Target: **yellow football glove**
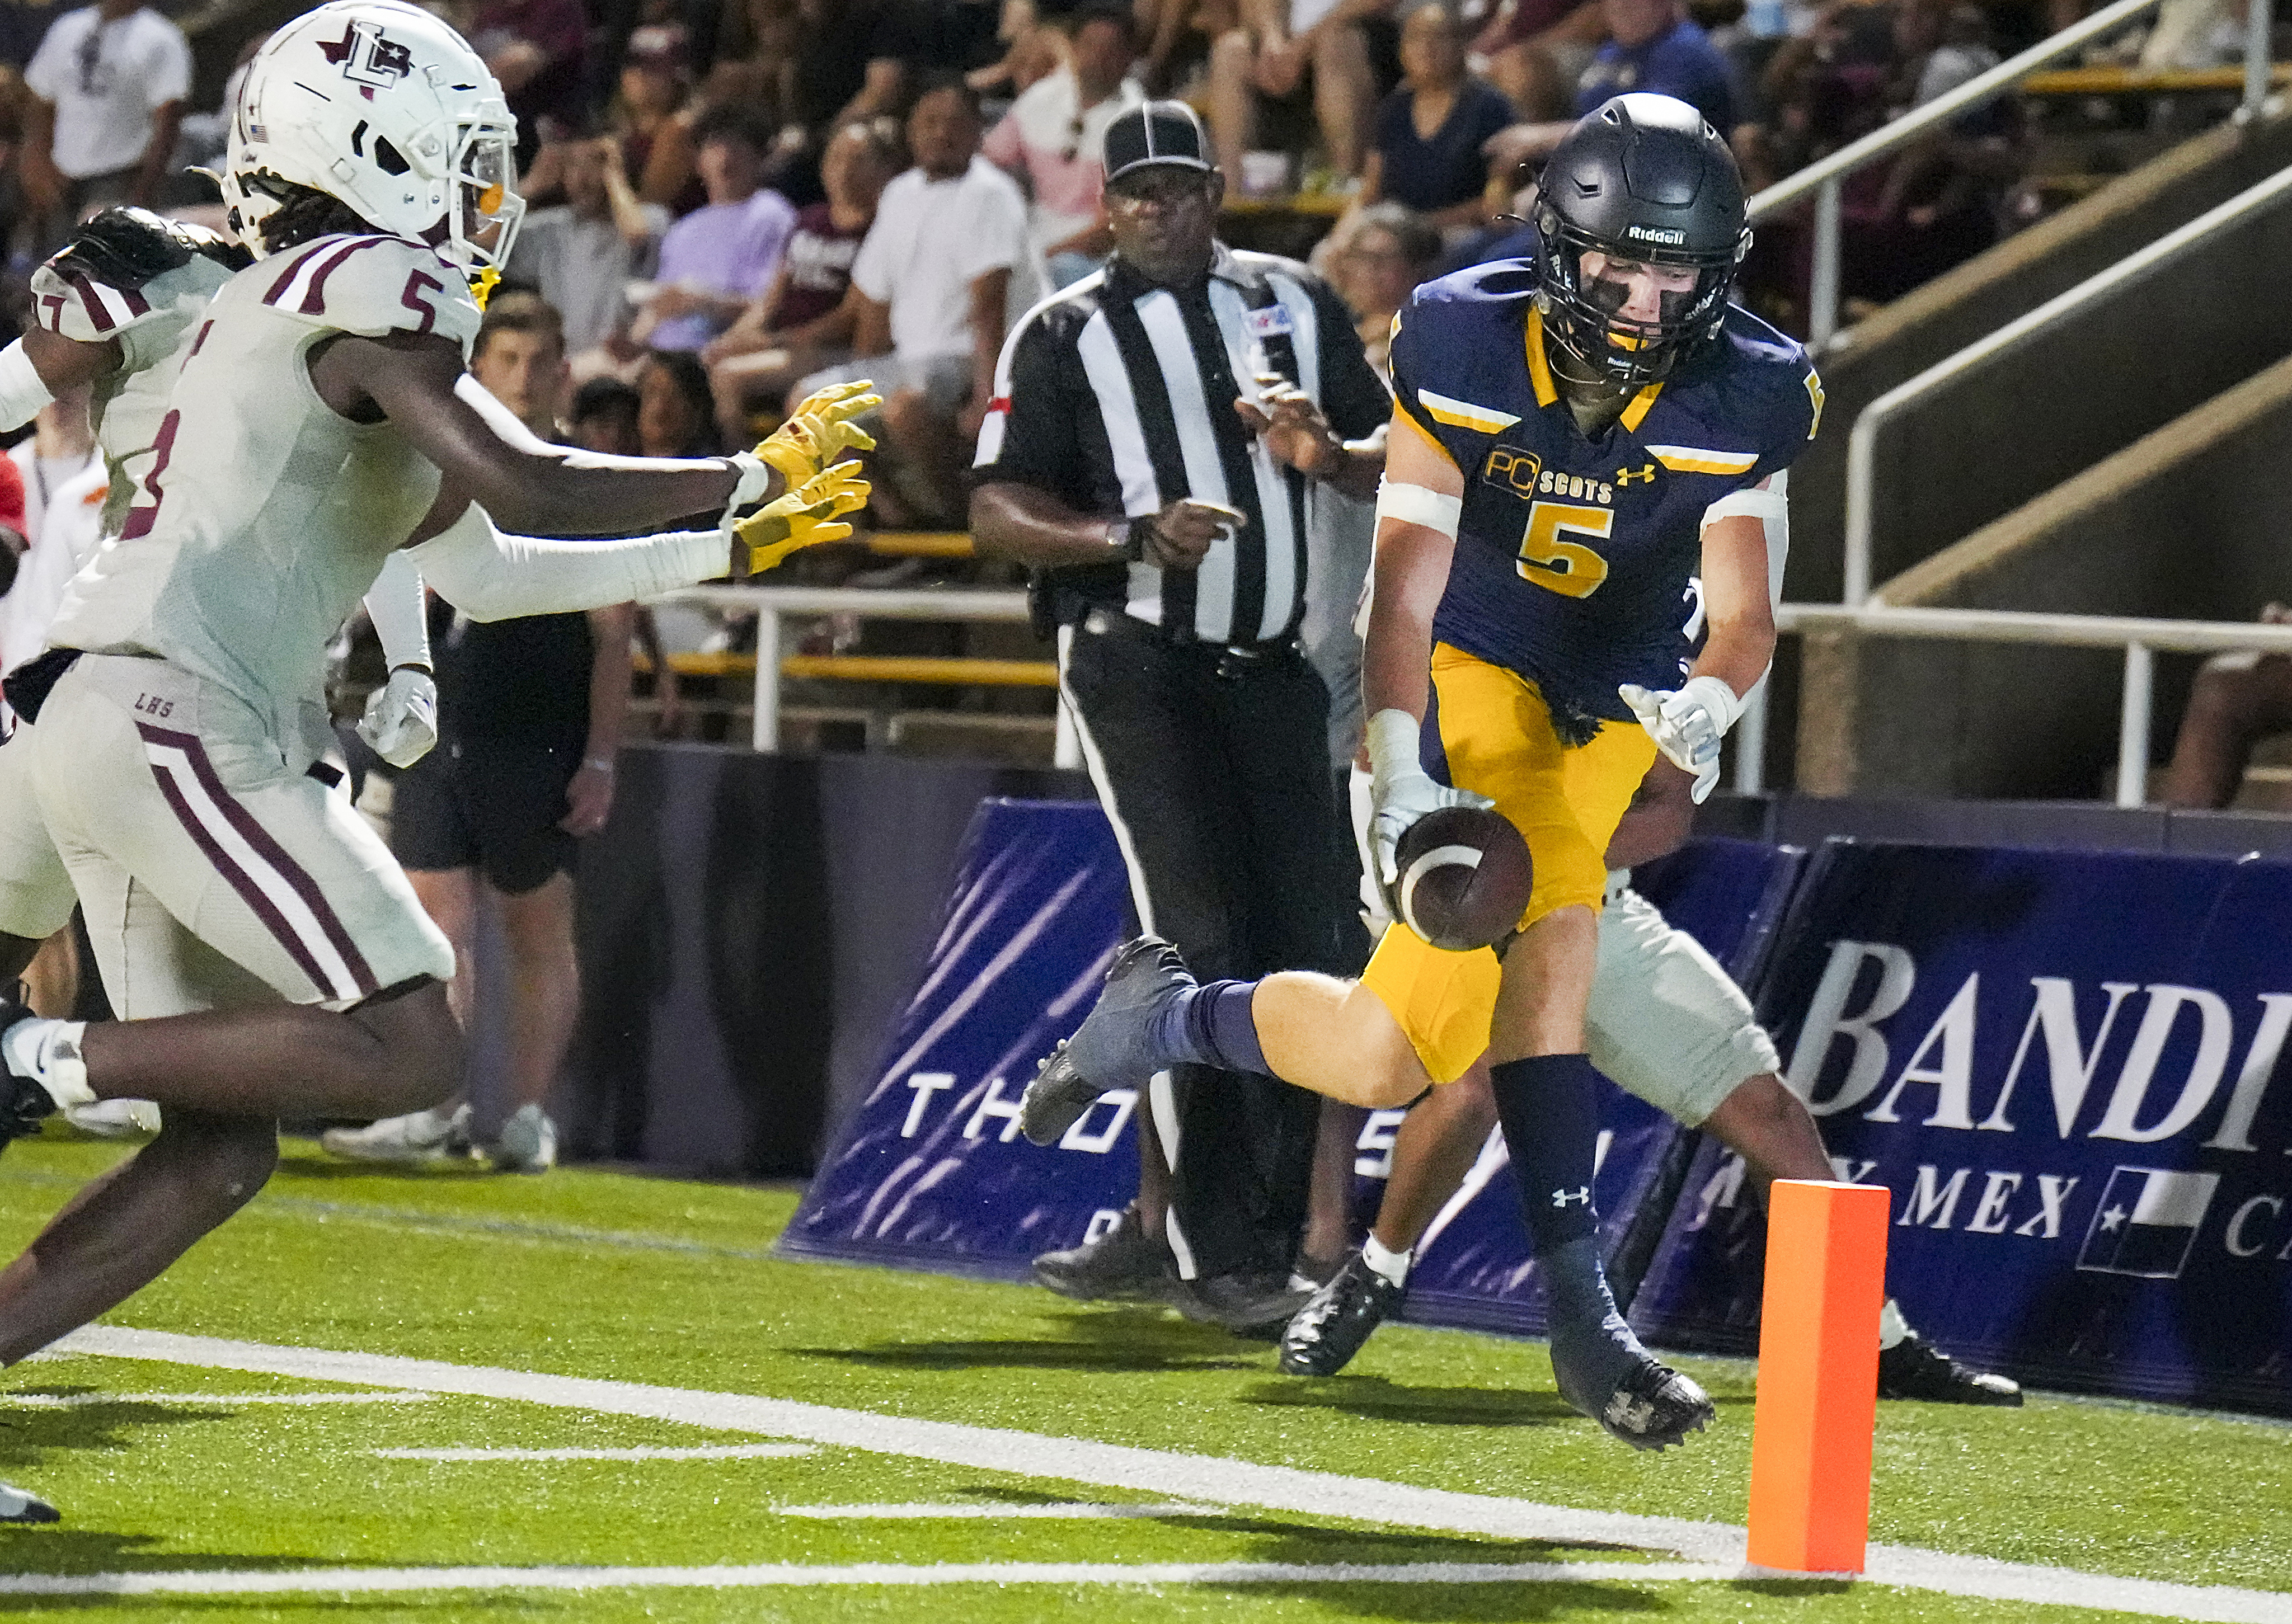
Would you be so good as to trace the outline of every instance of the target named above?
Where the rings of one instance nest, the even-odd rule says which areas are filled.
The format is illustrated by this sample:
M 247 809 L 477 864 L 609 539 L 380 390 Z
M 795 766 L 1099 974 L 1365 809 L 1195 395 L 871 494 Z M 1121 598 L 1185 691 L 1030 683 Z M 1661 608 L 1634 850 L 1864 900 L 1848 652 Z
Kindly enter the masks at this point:
M 755 448 L 755 456 L 779 472 L 790 489 L 802 485 L 847 449 L 871 450 L 877 443 L 852 420 L 883 405 L 871 382 L 864 380 L 825 387 L 801 402 L 783 424 Z
M 736 539 L 749 549 L 747 568 L 752 575 L 771 568 L 798 549 L 843 539 L 852 535 L 852 527 L 840 517 L 866 506 L 871 489 L 855 461 L 834 463 L 746 519 L 731 522 Z

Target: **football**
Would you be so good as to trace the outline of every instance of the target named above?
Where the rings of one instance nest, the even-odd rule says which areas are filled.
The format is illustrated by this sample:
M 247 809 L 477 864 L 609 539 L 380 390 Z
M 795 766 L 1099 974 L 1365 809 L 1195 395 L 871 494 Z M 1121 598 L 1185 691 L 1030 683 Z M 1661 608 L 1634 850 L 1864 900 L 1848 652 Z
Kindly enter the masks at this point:
M 1496 810 L 1448 807 L 1427 815 L 1406 829 L 1397 847 L 1395 897 L 1403 922 L 1431 946 L 1447 951 L 1465 952 L 1489 946 L 1514 929 L 1529 900 L 1533 872 L 1529 851 L 1517 828 Z

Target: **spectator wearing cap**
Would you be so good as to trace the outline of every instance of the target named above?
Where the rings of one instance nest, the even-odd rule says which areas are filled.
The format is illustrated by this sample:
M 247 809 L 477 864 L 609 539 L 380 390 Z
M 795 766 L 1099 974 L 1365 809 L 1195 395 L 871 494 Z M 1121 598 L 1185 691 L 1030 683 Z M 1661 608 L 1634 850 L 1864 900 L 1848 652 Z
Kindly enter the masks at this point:
M 827 199 L 801 210 L 779 274 L 764 293 L 730 327 L 704 346 L 699 357 L 708 366 L 721 426 L 732 444 L 747 440 L 749 403 L 759 397 L 783 397 L 795 379 L 849 359 L 858 324 L 859 302 L 851 289 L 851 266 L 876 214 L 882 192 L 899 168 L 899 154 L 890 137 L 872 124 L 845 125 L 828 145 L 820 167 Z
M 708 202 L 696 171 L 692 128 L 698 111 L 690 105 L 692 90 L 686 32 L 680 24 L 649 23 L 633 31 L 617 75 L 617 92 L 609 109 L 609 125 L 621 150 L 623 170 L 643 202 L 666 206 L 675 214 L 687 213 Z
M 772 282 L 795 222 L 795 211 L 781 195 L 763 185 L 769 141 L 749 114 L 736 107 L 710 108 L 695 127 L 698 164 L 710 202 L 671 225 L 661 244 L 658 285 L 645 302 L 630 334 L 634 343 L 658 350 L 696 350 L 730 324 Z
M 519 232 L 506 274 L 512 280 L 530 283 L 562 317 L 565 345 L 577 374 L 593 371 L 581 358 L 602 349 L 623 320 L 628 281 L 650 276 L 656 251 L 670 223 L 666 209 L 639 201 L 623 169 L 620 143 L 607 138 L 554 142 L 543 149 L 526 183 L 538 191 L 545 177 L 561 187 L 565 202 L 530 212 Z
M 1588 116 L 1613 96 L 1634 92 L 1667 95 L 1694 105 L 1714 129 L 1731 136 L 1737 117 L 1731 76 L 1725 59 L 1677 0 L 1599 0 L 1610 35 L 1578 83 L 1575 117 Z M 1514 125 L 1491 139 L 1488 149 L 1500 181 L 1508 183 L 1520 165 L 1547 155 L 1575 125 L 1574 119 Z
M 1030 193 L 1029 233 L 1053 286 L 1062 287 L 1089 273 L 1111 246 L 1102 205 L 1104 131 L 1117 117 L 1145 101 L 1144 89 L 1128 74 L 1136 52 L 1131 16 L 1125 9 L 1095 4 L 1073 15 L 1070 62 L 1028 88 L 985 138 L 982 150 L 988 158 L 1026 182 Z
M 1128 860 L 1137 924 L 1173 941 L 1202 977 L 1248 977 L 1283 962 L 1350 974 L 1367 952 L 1353 906 L 1356 864 L 1336 799 L 1326 731 L 1330 694 L 1298 648 L 1320 500 L 1329 493 L 1366 501 L 1379 479 L 1389 403 L 1340 300 L 1315 274 L 1295 261 L 1227 249 L 1213 234 L 1223 187 L 1198 120 L 1182 102 L 1155 101 L 1118 117 L 1106 133 L 1107 201 L 1115 248 L 1105 271 L 1037 306 L 1004 349 L 976 459 L 970 523 L 981 550 L 1026 563 L 1039 623 L 1058 627 L 1062 687 L 1101 800 Z M 1140 1196 L 1110 1233 L 1081 1248 L 1038 1259 L 1037 1273 L 1071 1296 L 1160 1293 L 1172 1273 L 1186 1312 L 1242 1330 L 1279 1323 L 1304 1299 L 1290 1275 L 1319 1108 L 1313 1098 L 1269 1078 L 1179 1078 L 1177 1163 L 1170 1168 L 1142 1109 Z
M 1010 177 L 980 155 L 981 121 L 975 95 L 958 76 L 948 75 L 927 85 L 907 120 L 908 143 L 916 165 L 887 184 L 852 267 L 855 308 L 854 362 L 815 374 L 795 386 L 798 397 L 834 382 L 870 377 L 883 395 L 884 478 L 876 482 L 875 507 L 889 523 L 951 519 L 959 510 L 963 443 L 975 434 L 993 390 L 995 363 L 1012 311 L 1031 305 L 1040 282 L 1028 236 L 1025 200 Z
M 156 205 L 175 142 L 192 68 L 190 46 L 176 25 L 137 0 L 106 0 L 62 14 L 48 30 L 25 74 L 28 98 L 20 174 L 31 213 L 44 223 L 42 240 L 59 240 L 71 224 L 97 206 L 118 203 Z
M 1401 27 L 1400 50 L 1405 82 L 1379 106 L 1375 148 L 1367 157 L 1359 200 L 1363 206 L 1389 200 L 1431 217 L 1436 226 L 1470 227 L 1485 217 L 1489 164 L 1483 145 L 1513 122 L 1511 106 L 1502 95 L 1465 71 L 1465 32 L 1450 0 L 1428 0 L 1410 12 Z

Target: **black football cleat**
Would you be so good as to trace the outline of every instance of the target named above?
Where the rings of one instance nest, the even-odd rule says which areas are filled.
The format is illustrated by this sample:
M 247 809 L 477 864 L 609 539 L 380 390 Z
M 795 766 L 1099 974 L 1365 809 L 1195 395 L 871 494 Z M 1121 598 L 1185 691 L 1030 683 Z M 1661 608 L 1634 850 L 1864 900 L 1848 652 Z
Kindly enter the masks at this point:
M 0 1148 L 16 1138 L 38 1132 L 40 1122 L 56 1111 L 54 1100 L 38 1081 L 0 1068 Z M 0 995 L 0 1034 L 34 1015 L 17 995 Z
M 35 1495 L 0 1483 L 0 1523 L 36 1524 L 55 1523 L 61 1520 L 60 1513 L 53 1506 Z
M 1338 1373 L 1352 1360 L 1379 1324 L 1399 1307 L 1405 1291 L 1375 1271 L 1357 1250 L 1289 1321 L 1280 1342 L 1279 1368 L 1285 1374 L 1326 1378 Z
M 1096 1004 L 1073 1035 L 1058 1045 L 1021 1095 L 1020 1127 L 1029 1142 L 1044 1147 L 1056 1143 L 1104 1091 L 1125 1087 L 1142 1088 L 1168 1062 L 1156 1056 L 1148 1041 L 1148 1023 L 1158 1006 L 1196 985 L 1174 946 L 1151 935 L 1137 937 L 1118 949 Z
M 1598 1421 L 1606 1431 L 1637 1450 L 1658 1451 L 1684 1443 L 1689 1434 L 1702 1430 L 1716 1419 L 1715 1407 L 1699 1384 L 1653 1357 L 1643 1354 L 1624 1371 L 1604 1400 L 1572 1395 L 1563 1382 L 1562 1395 L 1572 1406 Z
M 1158 1301 L 1166 1298 L 1175 1276 L 1166 1242 L 1147 1234 L 1135 1206 L 1126 1209 L 1118 1223 L 1096 1239 L 1071 1249 L 1044 1253 L 1032 1260 L 1037 1281 L 1058 1294 L 1079 1301 L 1111 1300 Z
M 1237 1270 L 1174 1283 L 1170 1298 L 1184 1317 L 1197 1323 L 1217 1325 L 1238 1336 L 1269 1341 L 1276 1340 L 1311 1294 L 1293 1285 L 1287 1271 Z
M 2017 1408 L 2024 1403 L 2019 1384 L 2001 1375 L 1978 1371 L 1957 1362 L 1912 1332 L 1893 1346 L 1881 1350 L 1878 1363 L 1878 1396 L 1882 1398 Z

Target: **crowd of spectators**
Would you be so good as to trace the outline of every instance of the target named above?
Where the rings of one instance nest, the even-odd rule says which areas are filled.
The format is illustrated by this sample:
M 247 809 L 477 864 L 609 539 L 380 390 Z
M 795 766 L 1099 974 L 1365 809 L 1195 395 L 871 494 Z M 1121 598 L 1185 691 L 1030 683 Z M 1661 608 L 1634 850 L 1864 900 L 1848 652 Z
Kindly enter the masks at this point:
M 870 375 L 887 387 L 874 518 L 879 528 L 959 523 L 964 454 L 987 404 L 1001 337 L 1032 299 L 1090 275 L 1109 248 L 1100 153 L 1107 125 L 1151 94 L 1190 100 L 1211 127 L 1231 205 L 1281 201 L 1322 240 L 1315 259 L 1373 333 L 1415 278 L 1490 245 L 1517 245 L 1523 181 L 1574 117 L 1622 90 L 1661 90 L 1691 100 L 1731 138 L 1755 189 L 1955 87 L 2081 9 L 2082 0 L 1984 10 L 1964 0 L 439 0 L 496 70 L 519 117 L 528 221 L 509 274 L 562 312 L 573 376 L 708 402 L 703 438 L 734 444 L 771 422 L 795 392 L 836 376 Z M 20 271 L 87 208 L 113 200 L 196 206 L 202 183 L 184 170 L 220 147 L 226 70 L 260 40 L 188 39 L 160 9 L 120 0 L 74 10 L 0 0 L 0 214 Z M 1855 176 L 1844 200 L 1846 299 L 1883 302 L 1980 250 L 2011 227 L 2030 141 L 2012 101 L 1994 103 Z M 2235 0 L 2169 0 L 2152 30 L 2105 50 L 2150 66 L 2204 67 L 2237 49 Z M 1765 222 L 1742 285 L 1764 315 L 1800 327 L 1811 254 L 1804 222 Z

